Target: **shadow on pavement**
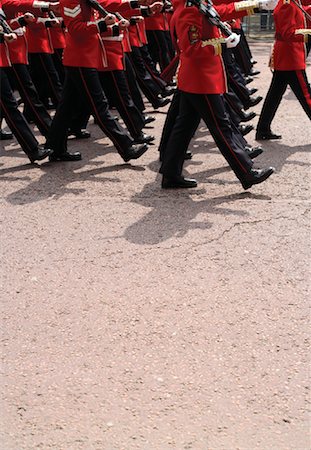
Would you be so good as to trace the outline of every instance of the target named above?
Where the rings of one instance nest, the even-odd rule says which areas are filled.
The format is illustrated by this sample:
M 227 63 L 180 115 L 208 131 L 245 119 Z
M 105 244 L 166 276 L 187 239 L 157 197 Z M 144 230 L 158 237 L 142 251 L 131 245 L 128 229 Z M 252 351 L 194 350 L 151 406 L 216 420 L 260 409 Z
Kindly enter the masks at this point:
M 131 200 L 147 208 L 153 208 L 147 214 L 138 221 L 129 226 L 124 233 L 124 238 L 130 242 L 141 245 L 155 245 L 165 241 L 173 237 L 184 237 L 189 230 L 200 229 L 206 230 L 211 228 L 213 224 L 210 220 L 198 221 L 194 220 L 201 212 L 208 216 L 214 214 L 219 214 L 224 216 L 231 215 L 242 217 L 248 216 L 248 212 L 246 211 L 222 207 L 222 204 L 233 203 L 238 200 L 244 199 L 263 200 L 270 200 L 269 196 L 254 194 L 247 192 L 240 193 L 201 200 L 196 200 L 205 190 L 181 191 L 182 190 L 171 191 L 159 191 L 157 187 L 153 183 L 145 185 L 143 190 L 139 194 L 135 194 Z
M 23 165 L 0 169 L 0 179 L 6 179 L 6 181 L 15 181 L 17 177 L 9 177 L 13 174 L 28 170 L 40 170 L 42 175 L 39 179 L 29 183 L 27 186 L 8 195 L 6 199 L 9 203 L 19 205 L 37 202 L 49 198 L 58 199 L 67 194 L 79 195 L 80 193 L 85 192 L 85 188 L 72 188 L 68 186 L 74 182 L 93 181 L 102 183 L 107 181 L 116 183 L 120 182 L 116 175 L 121 170 L 143 171 L 146 169 L 141 166 L 133 166 L 128 163 L 104 166 L 102 161 L 93 161 L 94 158 L 114 152 L 117 153 L 116 149 L 112 146 L 106 147 L 101 144 L 92 142 L 88 152 L 83 151 L 83 160 L 75 162 L 49 162 L 32 165 L 27 163 Z M 105 173 L 113 173 L 112 177 L 104 177 L 96 178 L 96 176 Z M 88 170 L 80 170 L 87 165 L 101 166 Z

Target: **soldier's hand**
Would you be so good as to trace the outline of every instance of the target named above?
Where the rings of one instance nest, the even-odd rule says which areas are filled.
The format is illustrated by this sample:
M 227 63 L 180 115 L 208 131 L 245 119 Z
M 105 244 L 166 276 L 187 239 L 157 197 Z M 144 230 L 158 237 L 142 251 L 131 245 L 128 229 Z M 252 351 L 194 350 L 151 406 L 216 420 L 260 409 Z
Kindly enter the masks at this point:
M 14 33 L 4 33 L 3 36 L 5 41 L 7 42 L 11 42 L 17 39 L 17 35 Z
M 129 27 L 130 23 L 127 19 L 123 18 L 124 19 L 121 19 L 118 23 L 119 28 L 123 30 Z
M 35 21 L 35 17 L 32 13 L 28 12 L 26 12 L 23 16 L 24 20 L 28 23 L 31 23 Z
M 112 25 L 116 22 L 116 18 L 115 15 L 111 14 L 109 14 L 104 18 L 102 19 L 105 21 L 106 25 Z
M 162 2 L 158 1 L 160 2 L 156 2 L 150 5 L 149 4 L 149 8 L 152 14 L 154 14 L 161 11 L 163 7 L 164 6 Z
M 54 18 L 50 20 L 50 23 L 53 28 L 56 28 L 61 26 L 61 22 L 56 18 Z
M 239 44 L 240 40 L 240 35 L 236 34 L 237 33 L 232 33 L 230 36 L 225 39 L 226 44 L 227 48 L 233 48 L 237 46 Z

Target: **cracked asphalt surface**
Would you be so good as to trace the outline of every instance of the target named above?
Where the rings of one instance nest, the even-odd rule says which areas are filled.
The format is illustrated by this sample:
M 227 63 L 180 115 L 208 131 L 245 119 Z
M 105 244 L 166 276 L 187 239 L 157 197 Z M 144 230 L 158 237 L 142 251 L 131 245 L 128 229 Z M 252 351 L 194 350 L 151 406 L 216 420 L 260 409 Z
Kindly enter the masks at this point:
M 151 146 L 147 154 L 132 164 L 123 164 L 116 152 L 97 127 L 91 124 L 92 140 L 71 142 L 70 148 L 82 150 L 83 161 L 75 163 L 42 163 L 32 167 L 14 141 L 2 142 L 0 169 L 1 193 L 1 231 L 2 353 L 1 448 L 5 450 L 39 449 L 76 450 L 255 450 L 306 450 L 310 448 L 309 375 L 310 217 L 310 167 L 311 133 L 310 122 L 291 92 L 287 91 L 274 122 L 273 131 L 283 134 L 283 140 L 265 144 L 266 152 L 255 161 L 260 166 L 275 165 L 276 173 L 264 183 L 244 192 L 227 166 L 202 123 L 192 143 L 193 160 L 186 163 L 186 172 L 198 179 L 199 188 L 189 191 L 162 191 L 158 174 L 157 145 Z M 256 43 L 251 46 L 261 72 L 253 85 L 259 88 L 258 94 L 265 95 L 271 79 L 268 62 L 270 44 Z M 158 142 L 165 114 L 156 111 L 157 125 L 154 131 Z M 253 131 L 248 137 L 251 143 L 255 143 Z M 253 109 L 260 113 L 261 104 Z

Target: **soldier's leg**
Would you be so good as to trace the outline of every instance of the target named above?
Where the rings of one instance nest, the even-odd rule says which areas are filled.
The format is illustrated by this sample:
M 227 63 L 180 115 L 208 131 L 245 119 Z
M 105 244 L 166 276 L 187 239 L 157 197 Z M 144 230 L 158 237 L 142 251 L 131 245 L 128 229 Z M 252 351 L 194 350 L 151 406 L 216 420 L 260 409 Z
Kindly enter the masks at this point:
M 43 136 L 47 136 L 52 120 L 48 112 L 43 104 L 40 99 L 37 91 L 31 78 L 29 71 L 28 66 L 24 64 L 12 64 L 12 73 L 13 73 L 17 88 L 23 100 L 24 104 L 28 109 L 34 122 L 37 126 L 40 132 Z
M 163 160 L 163 156 L 167 149 L 169 140 L 173 131 L 175 123 L 179 113 L 180 105 L 180 98 L 181 96 L 180 91 L 177 90 L 174 94 L 173 98 L 168 111 L 162 132 L 159 148 L 160 158 L 161 162 Z M 190 124 L 192 130 L 191 135 L 191 139 L 199 125 L 201 117 L 197 116 L 197 120 Z M 192 156 L 191 152 L 189 152 L 190 159 Z
M 132 63 L 128 55 L 129 54 L 125 54 L 125 73 L 130 93 L 136 106 L 139 110 L 141 112 L 145 111 L 145 107 L 143 99 L 139 88 L 136 76 Z
M 182 169 L 187 149 L 195 131 L 197 129 L 200 118 L 198 113 L 186 96 L 187 94 L 181 92 L 180 95 L 178 116 L 177 117 L 166 144 L 165 149 L 162 155 L 162 163 L 160 171 L 165 177 L 170 178 L 180 177 L 182 173 Z
M 124 155 L 132 145 L 133 141 L 125 131 L 112 116 L 108 108 L 108 103 L 102 88 L 97 70 L 88 68 L 70 68 L 71 76 L 77 90 L 80 94 L 81 100 L 87 104 L 97 121 L 97 123 L 105 134 L 109 137 L 121 155 Z
M 233 131 L 228 117 L 226 113 L 223 99 L 221 95 L 215 94 L 204 95 L 202 94 L 191 94 L 187 93 L 186 96 L 189 102 L 205 122 L 217 146 L 240 181 L 247 179 L 253 164 L 251 160 L 245 151 L 243 145 L 239 144 L 233 136 Z
M 119 112 L 133 139 L 139 136 L 145 124 L 144 118 L 142 114 L 137 108 L 134 103 L 129 91 L 124 72 L 120 70 L 117 71 L 101 72 L 99 74 L 102 85 L 110 103 L 110 99 Z
M 41 149 L 38 142 L 33 133 L 22 113 L 19 111 L 17 103 L 15 99 L 7 76 L 4 69 L 0 68 L 0 82 L 1 92 L 0 101 L 1 117 L 3 116 L 22 149 L 27 155 L 31 162 L 42 159 L 49 155 L 50 151 Z
M 292 71 L 289 75 L 288 82 L 290 86 L 300 103 L 307 115 L 311 120 L 311 94 L 310 85 L 307 79 L 306 73 L 303 69 L 298 71 Z
M 80 97 L 80 93 L 76 88 L 71 78 L 69 69 L 65 69 L 65 80 L 62 95 L 53 118 L 46 145 L 54 150 L 54 156 L 57 158 L 66 153 L 67 153 L 67 142 L 68 130 L 76 109 L 75 107 L 77 99 Z
M 286 73 L 282 71 L 274 71 L 271 83 L 266 97 L 263 106 L 258 123 L 257 128 L 257 134 L 270 132 L 271 123 L 274 117 L 279 106 L 288 84 Z

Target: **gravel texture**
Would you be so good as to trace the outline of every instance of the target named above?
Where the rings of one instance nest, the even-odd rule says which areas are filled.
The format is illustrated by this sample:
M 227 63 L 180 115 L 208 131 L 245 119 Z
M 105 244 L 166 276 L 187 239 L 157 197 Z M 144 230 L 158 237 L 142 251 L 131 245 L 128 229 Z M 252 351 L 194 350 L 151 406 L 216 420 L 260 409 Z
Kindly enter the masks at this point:
M 202 123 L 192 143 L 193 160 L 186 163 L 186 173 L 198 179 L 199 188 L 188 191 L 161 191 L 157 147 L 165 115 L 164 111 L 156 112 L 156 143 L 140 160 L 125 165 L 96 125 L 90 124 L 91 141 L 71 141 L 70 148 L 82 150 L 84 160 L 74 163 L 41 163 L 31 167 L 15 141 L 2 142 L 0 169 L 1 193 L 1 279 L 2 303 L 1 449 L 6 450 L 187 450 L 306 450 L 310 448 L 309 415 L 309 322 L 308 301 L 310 293 L 310 177 L 311 124 L 293 94 L 287 91 L 274 122 L 273 131 L 283 134 L 283 140 L 265 144 L 266 151 L 255 162 L 260 166 L 274 165 L 277 171 L 270 179 L 246 192 L 239 185 Z M 251 46 L 261 72 L 254 83 L 262 96 L 266 94 L 271 78 L 267 63 L 271 44 L 256 43 Z M 255 144 L 253 131 L 248 140 Z M 253 109 L 260 113 L 261 104 Z

